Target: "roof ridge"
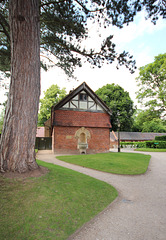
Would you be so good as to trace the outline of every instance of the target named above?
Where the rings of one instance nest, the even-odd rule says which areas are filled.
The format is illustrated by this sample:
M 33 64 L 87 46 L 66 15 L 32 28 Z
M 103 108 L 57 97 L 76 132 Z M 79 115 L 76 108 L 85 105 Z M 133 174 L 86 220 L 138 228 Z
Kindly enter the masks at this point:
M 70 93 L 67 95 L 60 101 L 56 104 L 52 106 L 52 109 L 57 109 L 61 107 L 71 99 L 81 92 L 83 90 L 85 90 L 90 96 L 91 97 L 92 97 L 94 101 L 102 107 L 105 111 L 106 112 L 110 115 L 112 114 L 112 112 L 109 108 L 105 103 L 105 102 L 102 101 L 92 89 L 88 86 L 86 82 L 84 82 L 76 88 Z

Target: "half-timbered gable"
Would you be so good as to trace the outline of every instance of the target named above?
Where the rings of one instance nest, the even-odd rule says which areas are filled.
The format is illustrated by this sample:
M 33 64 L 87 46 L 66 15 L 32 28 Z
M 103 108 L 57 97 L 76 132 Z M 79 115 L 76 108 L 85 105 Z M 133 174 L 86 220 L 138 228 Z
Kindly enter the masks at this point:
M 54 106 L 52 108 L 51 120 L 52 128 L 53 146 L 53 150 L 57 153 L 86 153 L 105 152 L 109 150 L 110 142 L 110 136 L 109 138 L 111 124 L 110 123 L 110 119 L 111 111 L 101 99 L 90 89 L 88 85 L 85 82 L 77 88 L 69 93 L 64 99 Z

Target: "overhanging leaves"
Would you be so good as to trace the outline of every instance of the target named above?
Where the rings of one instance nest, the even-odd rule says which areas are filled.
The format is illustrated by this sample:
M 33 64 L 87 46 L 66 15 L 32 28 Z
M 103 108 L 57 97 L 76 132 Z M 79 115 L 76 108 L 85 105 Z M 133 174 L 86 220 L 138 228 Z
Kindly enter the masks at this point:
M 128 52 L 116 53 L 115 45 L 112 40 L 112 36 L 108 36 L 103 42 L 100 50 L 92 49 L 88 50 L 82 47 L 81 42 L 87 38 L 88 34 L 88 28 L 87 24 L 89 20 L 101 27 L 101 26 L 108 27 L 110 24 L 122 28 L 124 24 L 129 24 L 129 22 L 133 21 L 136 14 L 143 9 L 145 9 L 147 14 L 147 18 L 151 18 L 152 22 L 155 24 L 159 16 L 166 18 L 165 1 L 144 1 L 140 1 L 122 0 L 118 1 L 110 0 L 71 0 L 67 1 L 63 0 L 58 0 L 54 1 L 48 0 L 42 0 L 40 3 L 40 15 L 41 37 L 41 47 L 42 55 L 45 55 L 45 59 L 47 53 L 52 54 L 56 59 L 54 65 L 62 68 L 68 76 L 73 76 L 73 73 L 76 66 L 82 66 L 82 61 L 87 61 L 94 66 L 101 67 L 105 62 L 109 64 L 117 60 L 117 68 L 122 65 L 125 65 L 132 74 L 135 69 L 135 62 Z M 8 0 L 2 0 L 0 4 L 0 70 L 4 72 L 10 70 L 10 33 L 8 21 Z M 48 62 L 42 62 L 41 66 L 47 69 L 49 64 Z M 53 64 L 51 61 L 51 67 Z

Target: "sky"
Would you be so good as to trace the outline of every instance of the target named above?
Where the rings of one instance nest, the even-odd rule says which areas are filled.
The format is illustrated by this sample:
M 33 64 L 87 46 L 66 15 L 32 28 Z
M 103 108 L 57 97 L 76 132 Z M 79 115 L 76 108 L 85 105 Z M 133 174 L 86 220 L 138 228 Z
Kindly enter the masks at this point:
M 116 69 L 116 64 L 105 65 L 101 68 L 96 68 L 92 69 L 88 63 L 84 63 L 83 67 L 75 69 L 75 75 L 79 81 L 72 79 L 68 81 L 62 70 L 56 68 L 52 69 L 47 72 L 42 71 L 41 78 L 41 97 L 45 96 L 43 91 L 44 91 L 48 88 L 53 84 L 57 84 L 61 88 L 65 87 L 67 92 L 75 88 L 85 81 L 93 91 L 95 91 L 105 85 L 114 83 L 120 85 L 124 90 L 128 92 L 135 105 L 136 105 L 140 108 L 142 107 L 137 101 L 135 92 L 139 90 L 136 83 L 135 79 L 139 74 L 139 67 L 143 66 L 154 61 L 154 57 L 160 54 L 166 53 L 166 20 L 159 19 L 155 26 L 150 20 L 145 20 L 144 13 L 140 13 L 133 22 L 121 29 L 119 29 L 116 27 L 110 27 L 106 29 L 101 29 L 101 35 L 106 36 L 112 34 L 114 35 L 113 42 L 115 42 L 117 52 L 128 51 L 133 57 L 136 61 L 137 69 L 134 74 L 131 74 L 127 68 L 121 66 L 119 70 Z M 87 47 L 94 47 L 98 45 L 99 40 L 96 25 L 90 25 L 89 30 L 90 38 L 83 44 Z
M 68 80 L 68 77 L 64 74 L 62 70 L 56 67 L 49 70 L 50 71 L 45 72 L 41 69 L 41 98 L 44 97 L 44 92 L 53 84 L 57 84 L 61 88 L 66 88 L 67 93 L 71 90 L 75 88 L 85 81 L 93 91 L 95 91 L 105 85 L 114 83 L 120 85 L 124 90 L 128 92 L 135 105 L 139 108 L 143 107 L 137 102 L 135 92 L 139 90 L 136 83 L 135 79 L 139 74 L 139 67 L 143 66 L 154 61 L 154 57 L 160 54 L 166 53 L 166 20 L 160 19 L 158 20 L 156 26 L 149 20 L 145 20 L 144 13 L 139 13 L 133 22 L 126 26 L 121 29 L 111 26 L 106 29 L 102 28 L 100 32 L 103 37 L 114 35 L 113 41 L 116 45 L 117 52 L 128 51 L 133 57 L 136 61 L 137 69 L 134 74 L 131 74 L 127 68 L 121 66 L 119 70 L 116 69 L 116 64 L 105 65 L 101 68 L 91 68 L 90 64 L 84 63 L 82 67 L 75 70 L 75 76 L 77 77 L 77 81 L 73 79 Z M 97 28 L 96 24 L 89 24 L 89 32 L 90 38 L 83 43 L 85 47 L 98 47 L 100 38 L 98 37 Z M 4 101 L 3 91 L 4 90 L 0 89 L 0 102 Z

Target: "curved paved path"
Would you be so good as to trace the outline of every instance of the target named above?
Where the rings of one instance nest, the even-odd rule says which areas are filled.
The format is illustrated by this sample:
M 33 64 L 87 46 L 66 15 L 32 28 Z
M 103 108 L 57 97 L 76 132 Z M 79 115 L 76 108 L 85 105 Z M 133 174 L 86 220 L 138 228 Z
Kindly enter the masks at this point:
M 47 152 L 39 152 L 37 158 L 45 161 L 69 168 L 88 175 L 106 182 L 114 186 L 118 190 L 119 194 L 118 198 L 111 204 L 106 209 L 85 225 L 69 238 L 71 240 L 166 240 L 166 153 L 148 153 L 152 156 L 148 170 L 146 174 L 138 176 L 128 176 L 116 175 L 108 173 L 105 173 L 77 166 L 57 160 L 53 154 L 47 154 Z

